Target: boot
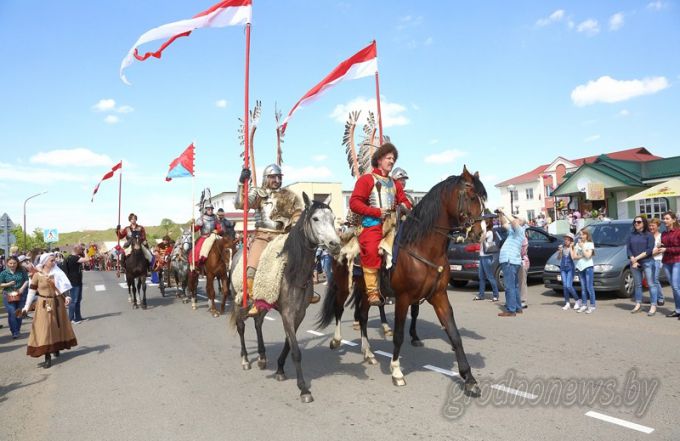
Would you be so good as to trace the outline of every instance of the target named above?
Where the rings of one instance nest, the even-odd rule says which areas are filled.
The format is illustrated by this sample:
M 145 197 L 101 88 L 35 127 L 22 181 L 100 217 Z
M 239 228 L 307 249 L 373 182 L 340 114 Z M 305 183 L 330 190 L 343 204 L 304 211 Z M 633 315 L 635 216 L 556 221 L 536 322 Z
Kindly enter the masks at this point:
M 43 366 L 46 370 L 47 369 L 51 367 L 51 356 L 48 352 L 48 354 L 45 354 L 45 358 Z
M 248 298 L 251 303 L 252 301 L 252 306 L 250 310 L 248 311 L 247 316 L 249 317 L 253 317 L 257 316 L 260 312 L 255 303 L 252 299 L 253 287 L 254 282 L 254 278 L 247 278 L 246 283 L 247 283 L 247 287 Z
M 367 298 L 369 305 L 374 306 L 380 306 L 382 303 L 382 299 L 379 291 L 378 284 L 378 269 L 374 269 L 363 267 L 364 281 L 365 281 Z
M 309 303 L 311 304 L 315 304 L 319 302 L 321 298 L 320 295 L 315 292 L 314 291 L 310 297 L 310 299 Z

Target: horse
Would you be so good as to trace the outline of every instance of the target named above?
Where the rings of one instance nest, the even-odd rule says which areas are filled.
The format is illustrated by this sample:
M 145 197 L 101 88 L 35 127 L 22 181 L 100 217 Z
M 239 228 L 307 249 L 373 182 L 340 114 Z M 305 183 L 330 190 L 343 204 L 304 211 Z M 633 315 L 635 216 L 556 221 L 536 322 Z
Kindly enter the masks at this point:
M 221 313 L 224 313 L 224 306 L 229 293 L 228 289 L 229 283 L 229 270 L 236 245 L 236 241 L 229 237 L 219 237 L 214 242 L 209 252 L 203 267 L 206 275 L 206 290 L 208 298 L 209 307 L 208 311 L 215 318 L 219 317 Z M 193 310 L 197 310 L 196 300 L 198 284 L 198 277 L 199 273 L 196 269 L 189 272 L 189 298 L 185 298 L 184 304 L 191 300 Z M 222 306 L 219 312 L 215 306 L 215 293 L 214 282 L 215 278 L 218 278 L 222 295 Z
M 189 231 L 182 231 L 182 235 L 175 245 L 170 257 L 170 265 L 168 273 L 169 282 L 173 277 L 177 288 L 176 294 L 176 298 L 185 297 L 189 279 L 189 269 L 188 256 L 192 249 L 192 238 Z
M 139 307 L 137 300 L 137 293 L 139 292 L 142 310 L 147 308 L 146 295 L 146 278 L 150 265 L 143 252 L 141 241 L 137 235 L 133 235 L 130 240 L 131 254 L 125 258 L 125 272 L 129 295 L 134 310 Z
M 303 376 L 301 358 L 302 358 L 296 335 L 297 330 L 304 318 L 313 292 L 313 273 L 315 265 L 315 254 L 317 247 L 323 246 L 333 253 L 339 252 L 340 240 L 334 226 L 335 219 L 329 204 L 330 196 L 323 202 L 311 201 L 305 192 L 303 193 L 304 209 L 296 224 L 292 227 L 286 238 L 279 258 L 285 258 L 286 262 L 278 294 L 276 306 L 281 316 L 286 338 L 283 348 L 278 358 L 278 366 L 275 377 L 278 381 L 283 381 L 287 378 L 283 367 L 290 351 L 295 365 L 297 377 L 297 385 L 300 390 L 300 398 L 303 403 L 309 403 L 314 400 Z M 251 369 L 245 342 L 245 309 L 235 306 L 231 314 L 230 323 L 237 328 L 241 344 L 241 365 L 244 370 Z M 262 323 L 268 311 L 263 309 L 254 319 L 258 343 L 258 366 L 261 370 L 266 368 L 267 361 L 262 333 Z M 232 274 L 239 274 L 242 249 L 233 261 Z M 258 271 L 267 271 L 262 266 Z
M 438 318 L 448 337 L 456 356 L 459 372 L 464 381 L 465 394 L 478 396 L 480 391 L 467 360 L 460 335 L 454 319 L 452 308 L 447 296 L 447 286 L 450 276 L 450 270 L 447 258 L 447 250 L 452 231 L 471 231 L 473 236 L 481 235 L 480 223 L 487 194 L 478 173 L 472 174 L 464 167 L 462 174 L 451 176 L 434 186 L 405 219 L 398 238 L 399 254 L 390 274 L 390 285 L 395 297 L 395 327 L 393 337 L 394 348 L 390 368 L 394 386 L 403 386 L 407 384 L 400 367 L 399 356 L 404 337 L 404 325 L 409 306 L 427 301 L 433 306 Z M 360 283 L 355 284 L 355 290 L 360 291 L 360 323 L 362 338 L 362 351 L 366 360 L 374 364 L 366 331 L 369 305 L 365 297 L 365 287 Z M 335 298 L 338 294 L 337 290 L 328 290 L 318 324 L 329 324 L 334 317 L 339 321 L 343 310 L 337 306 Z M 330 347 L 340 345 L 339 325 Z

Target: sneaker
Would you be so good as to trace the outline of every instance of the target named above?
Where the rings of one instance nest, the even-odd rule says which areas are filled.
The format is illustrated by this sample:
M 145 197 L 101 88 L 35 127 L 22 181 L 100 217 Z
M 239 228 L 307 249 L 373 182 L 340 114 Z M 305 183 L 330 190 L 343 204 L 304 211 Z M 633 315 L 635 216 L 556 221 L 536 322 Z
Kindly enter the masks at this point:
M 659 299 L 657 302 L 657 306 L 664 306 L 665 302 L 665 300 L 663 299 Z
M 71 323 L 74 324 L 78 324 L 82 323 L 82 321 L 72 320 Z
M 595 312 L 596 308 L 594 307 L 588 307 L 586 311 L 585 310 L 586 314 L 590 314 L 594 312 Z
M 578 308 L 577 312 L 580 313 L 586 311 L 588 309 L 587 306 L 584 305 L 579 308 Z M 575 307 L 574 309 L 576 309 Z
M 526 309 L 528 308 L 528 304 L 526 302 L 522 302 L 521 305 L 522 309 Z
M 573 307 L 574 310 L 576 310 L 580 309 L 582 305 L 582 301 L 581 300 L 577 300 Z
M 571 307 L 570 303 L 565 303 L 565 304 L 562 308 L 562 310 L 570 310 L 571 308 Z

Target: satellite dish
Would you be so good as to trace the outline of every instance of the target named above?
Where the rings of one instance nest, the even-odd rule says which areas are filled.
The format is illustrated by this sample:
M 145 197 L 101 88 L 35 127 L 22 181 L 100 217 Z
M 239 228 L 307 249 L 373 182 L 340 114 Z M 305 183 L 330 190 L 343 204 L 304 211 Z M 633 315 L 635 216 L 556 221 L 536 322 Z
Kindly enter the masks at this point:
M 587 186 L 590 182 L 591 183 L 590 179 L 586 178 L 580 178 L 577 182 L 577 187 L 580 192 L 586 192 Z

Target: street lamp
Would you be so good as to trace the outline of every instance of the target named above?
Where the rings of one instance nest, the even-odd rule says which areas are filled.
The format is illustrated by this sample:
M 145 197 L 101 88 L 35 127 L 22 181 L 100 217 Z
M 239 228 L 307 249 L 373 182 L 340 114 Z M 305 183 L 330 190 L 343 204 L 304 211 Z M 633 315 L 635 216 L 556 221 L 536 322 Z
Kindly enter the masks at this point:
M 23 210 L 23 242 L 25 248 L 26 246 L 26 203 L 31 199 L 44 194 L 48 192 L 46 191 L 30 196 L 24 201 Z M 23 251 L 27 251 L 29 250 L 25 250 Z
M 511 215 L 514 215 L 514 193 L 515 185 L 511 184 L 509 185 L 508 186 L 508 191 L 510 192 L 510 196 L 511 202 L 510 200 Z

